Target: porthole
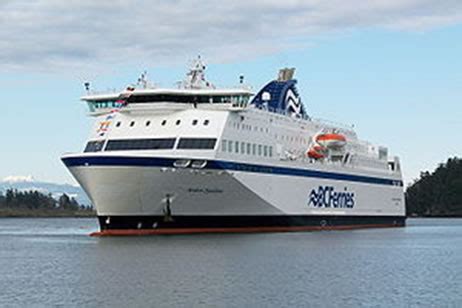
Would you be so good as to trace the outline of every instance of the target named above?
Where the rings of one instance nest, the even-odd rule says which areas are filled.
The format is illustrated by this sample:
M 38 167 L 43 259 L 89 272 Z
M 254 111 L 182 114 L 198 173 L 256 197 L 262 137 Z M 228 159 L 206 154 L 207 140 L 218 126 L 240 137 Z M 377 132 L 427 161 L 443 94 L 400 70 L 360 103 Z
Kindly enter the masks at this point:
M 161 123 L 162 126 L 165 126 L 167 122 L 167 120 L 163 120 Z
M 194 126 L 197 125 L 198 121 L 199 120 L 195 119 L 192 121 L 192 125 Z
M 116 123 L 116 127 L 120 127 L 121 123 L 120 121 Z
M 178 119 L 176 122 L 177 127 L 179 125 L 180 125 L 181 122 L 182 121 Z
M 207 126 L 209 124 L 209 120 L 207 119 L 205 120 L 204 121 L 204 126 Z
M 148 126 L 151 124 L 151 121 L 148 120 L 145 125 Z
M 130 123 L 130 127 L 133 127 L 135 125 L 135 121 L 133 121 Z

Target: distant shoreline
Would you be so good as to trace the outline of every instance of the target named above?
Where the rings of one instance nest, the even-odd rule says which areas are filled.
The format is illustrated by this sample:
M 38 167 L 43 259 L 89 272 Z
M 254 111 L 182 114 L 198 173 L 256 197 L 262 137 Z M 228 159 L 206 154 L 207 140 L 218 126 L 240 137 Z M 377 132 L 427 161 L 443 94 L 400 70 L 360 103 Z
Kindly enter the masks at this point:
M 14 209 L 0 209 L 0 218 L 96 218 L 96 212 L 88 210 L 89 211 L 68 211 L 62 210 L 64 211 L 58 210 L 36 210 Z
M 39 210 L 41 211 L 33 210 L 4 209 L 0 209 L 0 219 L 3 218 L 96 218 L 97 216 L 95 211 L 69 211 L 51 210 L 47 211 Z M 417 219 L 415 218 L 420 218 L 424 219 L 429 218 L 462 218 L 462 215 L 445 215 L 423 216 L 414 216 L 410 215 L 405 218 Z
M 405 217 L 407 218 L 462 218 L 462 215 L 458 214 L 454 214 L 456 215 L 438 215 L 420 216 L 415 216 L 411 215 Z

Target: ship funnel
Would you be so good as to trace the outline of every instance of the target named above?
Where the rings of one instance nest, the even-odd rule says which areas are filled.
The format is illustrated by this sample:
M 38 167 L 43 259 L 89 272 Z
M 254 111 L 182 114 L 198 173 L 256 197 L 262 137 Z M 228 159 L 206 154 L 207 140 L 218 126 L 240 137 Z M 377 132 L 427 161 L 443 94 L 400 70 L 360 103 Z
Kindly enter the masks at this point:
M 280 69 L 278 74 L 278 78 L 277 80 L 282 82 L 285 81 L 292 80 L 295 72 L 295 68 L 282 68 L 284 69 Z

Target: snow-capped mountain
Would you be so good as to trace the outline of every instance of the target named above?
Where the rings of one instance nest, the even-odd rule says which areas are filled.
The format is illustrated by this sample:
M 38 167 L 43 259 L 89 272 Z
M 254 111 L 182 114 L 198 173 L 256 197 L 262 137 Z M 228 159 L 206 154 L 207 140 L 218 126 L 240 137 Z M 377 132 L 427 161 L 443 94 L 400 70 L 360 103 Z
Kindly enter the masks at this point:
M 80 186 L 76 186 L 68 184 L 62 184 L 46 182 L 36 180 L 31 176 L 8 176 L 0 180 L 0 192 L 4 193 L 8 189 L 15 189 L 23 191 L 35 190 L 46 194 L 50 193 L 54 198 L 58 198 L 64 193 L 71 197 L 75 198 L 79 204 L 87 205 L 91 205 L 91 203 L 87 196 Z
M 28 175 L 26 176 L 8 176 L 4 178 L 3 179 L 1 182 L 15 183 L 22 182 L 34 182 L 35 180 L 33 176 L 32 175 Z

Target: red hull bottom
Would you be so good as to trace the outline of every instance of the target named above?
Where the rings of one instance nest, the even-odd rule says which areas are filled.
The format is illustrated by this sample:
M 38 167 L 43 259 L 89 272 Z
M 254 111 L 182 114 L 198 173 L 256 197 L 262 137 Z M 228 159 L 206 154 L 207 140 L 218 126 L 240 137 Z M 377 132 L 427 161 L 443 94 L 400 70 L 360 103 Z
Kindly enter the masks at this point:
M 298 232 L 311 231 L 334 230 L 349 230 L 371 228 L 381 228 L 404 227 L 404 224 L 360 224 L 356 225 L 316 226 L 285 226 L 263 227 L 238 227 L 216 228 L 176 228 L 154 229 L 109 229 L 91 233 L 90 236 L 100 237 L 101 236 L 136 236 L 159 235 L 180 235 L 189 234 L 238 233 L 258 233 L 281 232 Z

